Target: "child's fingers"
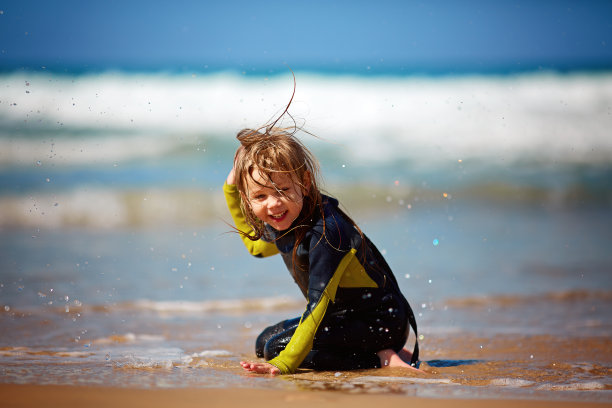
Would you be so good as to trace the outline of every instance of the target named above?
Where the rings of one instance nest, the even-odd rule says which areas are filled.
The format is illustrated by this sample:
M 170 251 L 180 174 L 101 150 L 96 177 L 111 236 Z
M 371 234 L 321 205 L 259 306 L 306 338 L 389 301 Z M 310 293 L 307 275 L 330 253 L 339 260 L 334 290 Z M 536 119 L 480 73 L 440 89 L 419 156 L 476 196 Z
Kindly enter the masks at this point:
M 241 361 L 240 363 L 243 368 L 248 371 L 260 374 L 270 374 L 275 375 L 280 374 L 280 370 L 276 367 L 270 364 L 266 363 L 259 363 L 247 362 Z

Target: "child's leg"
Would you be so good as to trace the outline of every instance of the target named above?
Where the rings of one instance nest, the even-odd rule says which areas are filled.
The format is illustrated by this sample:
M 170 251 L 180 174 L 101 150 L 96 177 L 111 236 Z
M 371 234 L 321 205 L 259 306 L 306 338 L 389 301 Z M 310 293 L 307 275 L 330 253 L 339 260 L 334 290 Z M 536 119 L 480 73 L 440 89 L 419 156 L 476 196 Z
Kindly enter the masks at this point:
M 299 323 L 300 319 L 298 316 L 298 318 L 288 319 L 281 322 L 275 325 L 270 326 L 263 330 L 256 340 L 256 356 L 260 358 L 264 357 L 265 352 L 264 352 L 266 343 L 273 337 L 281 333 L 291 330 L 291 335 Z M 289 334 L 289 339 L 291 336 Z
M 380 367 L 378 357 L 374 351 L 364 351 L 362 341 L 356 341 L 356 336 L 345 337 L 347 333 L 346 321 L 332 325 L 333 329 L 323 330 L 325 334 L 316 338 L 314 346 L 299 367 L 317 370 L 349 370 L 375 368 Z M 291 339 L 297 328 L 300 318 L 285 321 L 264 330 L 257 341 L 257 352 L 262 351 L 262 356 L 267 360 L 273 359 L 283 351 Z

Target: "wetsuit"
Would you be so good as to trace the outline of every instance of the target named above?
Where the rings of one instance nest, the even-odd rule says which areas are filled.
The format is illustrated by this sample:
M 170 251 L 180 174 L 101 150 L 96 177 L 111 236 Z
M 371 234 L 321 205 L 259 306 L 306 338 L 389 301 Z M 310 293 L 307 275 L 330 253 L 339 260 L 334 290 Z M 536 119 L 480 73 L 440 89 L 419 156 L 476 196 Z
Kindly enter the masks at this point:
M 280 253 L 308 303 L 301 317 L 284 321 L 265 329 L 256 340 L 256 354 L 280 369 L 281 373 L 293 373 L 298 367 L 322 370 L 348 370 L 380 367 L 380 360 L 376 353 L 381 350 L 390 348 L 397 352 L 403 348 L 408 336 L 409 322 L 416 334 L 416 324 L 412 310 L 399 289 L 396 279 L 381 254 L 365 235 L 361 235 L 338 207 L 338 200 L 322 195 L 322 215 L 318 208 L 308 217 L 301 214 L 287 231 L 277 231 L 266 224 L 266 237 L 256 241 L 241 237 L 250 253 L 260 257 Z M 251 234 L 252 230 L 246 223 L 240 207 L 240 198 L 235 186 L 224 184 L 224 191 L 228 207 L 238 229 Z M 296 228 L 308 228 L 299 245 L 294 258 L 295 234 Z M 418 360 L 418 346 L 414 345 L 413 364 Z

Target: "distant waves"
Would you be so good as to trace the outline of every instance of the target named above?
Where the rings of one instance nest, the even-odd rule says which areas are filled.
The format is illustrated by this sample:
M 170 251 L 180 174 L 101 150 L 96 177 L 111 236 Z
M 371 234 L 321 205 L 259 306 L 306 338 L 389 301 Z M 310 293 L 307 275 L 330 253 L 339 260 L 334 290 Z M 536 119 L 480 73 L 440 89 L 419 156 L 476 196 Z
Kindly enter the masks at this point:
M 378 77 L 298 75 L 296 95 L 290 111 L 299 123 L 331 145 L 339 144 L 345 154 L 371 163 L 392 159 L 435 160 L 477 158 L 489 161 L 535 160 L 573 162 L 609 162 L 612 158 L 612 138 L 608 137 L 612 122 L 612 74 L 549 74 L 507 76 L 411 77 Z M 195 151 L 211 139 L 230 144 L 236 131 L 245 126 L 257 127 L 282 112 L 291 95 L 293 84 L 291 77 L 244 77 L 223 73 L 206 76 L 114 73 L 74 76 L 18 73 L 0 75 L 2 94 L 0 105 L 0 165 L 30 164 L 51 159 L 58 164 L 123 161 L 145 157 L 157 157 L 177 151 Z

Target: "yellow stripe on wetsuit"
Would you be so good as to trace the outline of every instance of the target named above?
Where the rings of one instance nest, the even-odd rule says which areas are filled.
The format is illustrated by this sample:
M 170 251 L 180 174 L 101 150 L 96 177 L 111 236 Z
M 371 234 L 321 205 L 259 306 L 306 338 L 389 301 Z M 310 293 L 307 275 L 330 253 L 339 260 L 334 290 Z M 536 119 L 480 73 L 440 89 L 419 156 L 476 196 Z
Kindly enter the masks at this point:
M 284 374 L 295 372 L 301 363 L 313 347 L 313 341 L 319 325 L 325 315 L 329 302 L 334 302 L 338 286 L 355 287 L 377 287 L 377 284 L 369 277 L 356 257 L 356 249 L 351 249 L 342 259 L 332 277 L 325 288 L 317 304 L 311 312 L 303 316 L 297 328 L 290 341 L 283 351 L 275 358 L 267 362 L 281 369 L 279 370 Z
M 244 215 L 240 206 L 240 195 L 235 185 L 229 185 L 225 182 L 223 189 L 228 208 L 238 230 L 243 233 L 252 236 L 254 232 L 252 228 L 246 223 Z M 261 239 L 255 241 L 251 240 L 246 236 L 239 234 L 242 240 L 247 249 L 252 255 L 260 257 L 265 257 L 277 254 L 279 251 L 274 243 L 267 242 Z

